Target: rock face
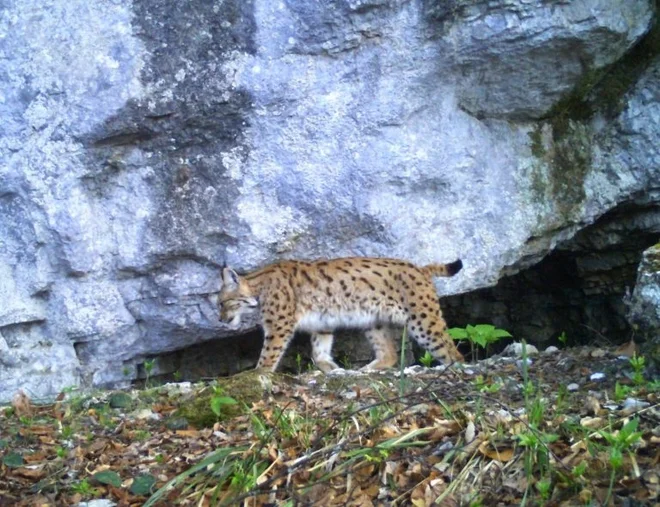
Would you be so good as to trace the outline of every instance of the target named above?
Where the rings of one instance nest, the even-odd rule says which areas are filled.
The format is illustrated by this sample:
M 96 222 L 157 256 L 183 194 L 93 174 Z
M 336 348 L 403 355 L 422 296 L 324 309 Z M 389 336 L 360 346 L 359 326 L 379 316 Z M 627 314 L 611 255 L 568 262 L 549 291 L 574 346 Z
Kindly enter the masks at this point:
M 639 268 L 636 285 L 630 300 L 629 317 L 631 322 L 641 336 L 647 338 L 655 347 L 655 359 L 660 365 L 660 244 L 656 244 L 644 252 Z
M 462 275 L 437 285 L 441 294 L 454 294 L 491 286 L 502 277 L 532 265 L 607 211 L 631 203 L 657 210 L 660 187 L 660 60 L 652 56 L 638 65 L 607 114 L 577 115 L 566 97 L 595 101 L 596 83 L 641 40 L 655 20 L 653 1 L 582 0 L 569 2 L 385 0 L 170 2 L 159 0 L 9 0 L 0 15 L 0 315 L 0 401 L 9 399 L 19 387 L 35 398 L 52 396 L 65 386 L 131 382 L 145 359 L 231 335 L 217 321 L 214 299 L 223 262 L 244 270 L 278 259 L 362 255 L 398 256 L 420 263 L 464 259 Z

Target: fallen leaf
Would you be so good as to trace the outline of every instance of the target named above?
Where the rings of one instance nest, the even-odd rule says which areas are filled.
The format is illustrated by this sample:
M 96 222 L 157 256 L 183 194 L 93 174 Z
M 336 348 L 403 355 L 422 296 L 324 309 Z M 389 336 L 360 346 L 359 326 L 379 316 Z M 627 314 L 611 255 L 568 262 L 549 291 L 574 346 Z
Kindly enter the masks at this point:
M 29 398 L 22 389 L 19 389 L 12 399 L 12 407 L 14 408 L 16 415 L 20 417 L 25 416 L 30 417 L 33 413 L 33 408 L 31 402 Z
M 496 461 L 506 462 L 511 460 L 514 454 L 514 448 L 507 446 L 496 447 L 490 442 L 486 440 L 479 447 L 479 451 L 485 456 L 492 460 L 498 460 Z
M 465 433 L 465 439 L 466 443 L 470 443 L 475 439 L 476 435 L 476 428 L 474 422 L 470 421 L 469 421 L 466 428 Z
M 632 338 L 629 342 L 624 344 L 615 349 L 614 354 L 617 356 L 621 356 L 632 357 L 637 354 L 638 348 L 636 344 Z

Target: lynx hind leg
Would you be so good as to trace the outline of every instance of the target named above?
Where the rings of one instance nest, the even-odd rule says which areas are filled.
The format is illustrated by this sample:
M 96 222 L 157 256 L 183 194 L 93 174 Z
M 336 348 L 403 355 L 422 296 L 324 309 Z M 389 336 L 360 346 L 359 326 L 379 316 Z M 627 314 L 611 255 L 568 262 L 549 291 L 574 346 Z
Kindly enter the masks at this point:
M 362 368 L 364 370 L 379 370 L 391 368 L 397 363 L 397 352 L 394 340 L 394 335 L 396 332 L 392 327 L 377 327 L 367 330 L 365 333 L 373 348 L 376 356 L 374 360 Z
M 439 304 L 436 298 L 428 297 L 420 304 L 416 307 L 423 309 L 411 314 L 407 327 L 409 334 L 420 346 L 429 351 L 434 358 L 444 364 L 451 364 L 455 362 L 463 362 L 464 358 L 458 350 L 455 343 L 451 337 L 447 332 L 447 326 L 442 314 Z
M 340 367 L 334 362 L 332 355 L 333 335 L 332 333 L 316 333 L 311 336 L 312 350 L 312 357 L 314 362 L 319 369 L 325 373 L 327 373 Z

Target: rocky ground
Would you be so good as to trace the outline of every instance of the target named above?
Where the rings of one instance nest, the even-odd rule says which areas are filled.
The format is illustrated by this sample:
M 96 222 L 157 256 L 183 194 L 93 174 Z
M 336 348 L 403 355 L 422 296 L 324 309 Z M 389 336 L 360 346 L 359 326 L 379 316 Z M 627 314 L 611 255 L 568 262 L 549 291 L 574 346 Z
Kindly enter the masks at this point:
M 660 384 L 648 365 L 635 356 L 634 342 L 620 348 L 551 348 L 541 353 L 509 349 L 511 354 L 451 368 L 414 366 L 401 372 L 367 373 L 343 370 L 327 376 L 301 364 L 298 375 L 249 373 L 197 384 L 183 382 L 127 391 L 84 393 L 64 392 L 55 404 L 38 406 L 19 393 L 11 406 L 0 409 L 0 506 L 61 505 L 433 505 L 656 505 L 660 498 L 660 408 L 658 402 Z

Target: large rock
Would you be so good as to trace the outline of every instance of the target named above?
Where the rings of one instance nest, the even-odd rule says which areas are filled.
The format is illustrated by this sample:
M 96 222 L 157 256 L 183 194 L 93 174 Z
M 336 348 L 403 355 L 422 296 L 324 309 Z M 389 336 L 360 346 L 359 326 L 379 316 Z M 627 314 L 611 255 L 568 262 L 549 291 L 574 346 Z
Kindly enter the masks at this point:
M 555 122 L 547 119 L 566 96 L 627 52 L 649 28 L 654 15 L 652 1 L 631 0 L 444 2 L 391 0 L 168 2 L 156 0 L 118 1 L 12 0 L 0 15 L 1 77 L 0 112 L 0 400 L 8 400 L 19 386 L 35 397 L 50 396 L 66 386 L 82 383 L 106 384 L 132 381 L 144 359 L 231 334 L 218 323 L 213 303 L 223 262 L 245 270 L 276 259 L 348 255 L 393 255 L 421 263 L 464 259 L 462 274 L 437 286 L 444 295 L 492 285 L 502 276 L 535 263 L 560 243 L 613 207 L 638 199 L 657 202 L 660 132 L 658 61 L 652 62 L 624 98 L 624 107 L 613 116 Z
M 638 271 L 637 282 L 629 300 L 629 318 L 638 334 L 647 339 L 653 347 L 654 360 L 660 365 L 660 244 L 656 244 L 644 252 Z

